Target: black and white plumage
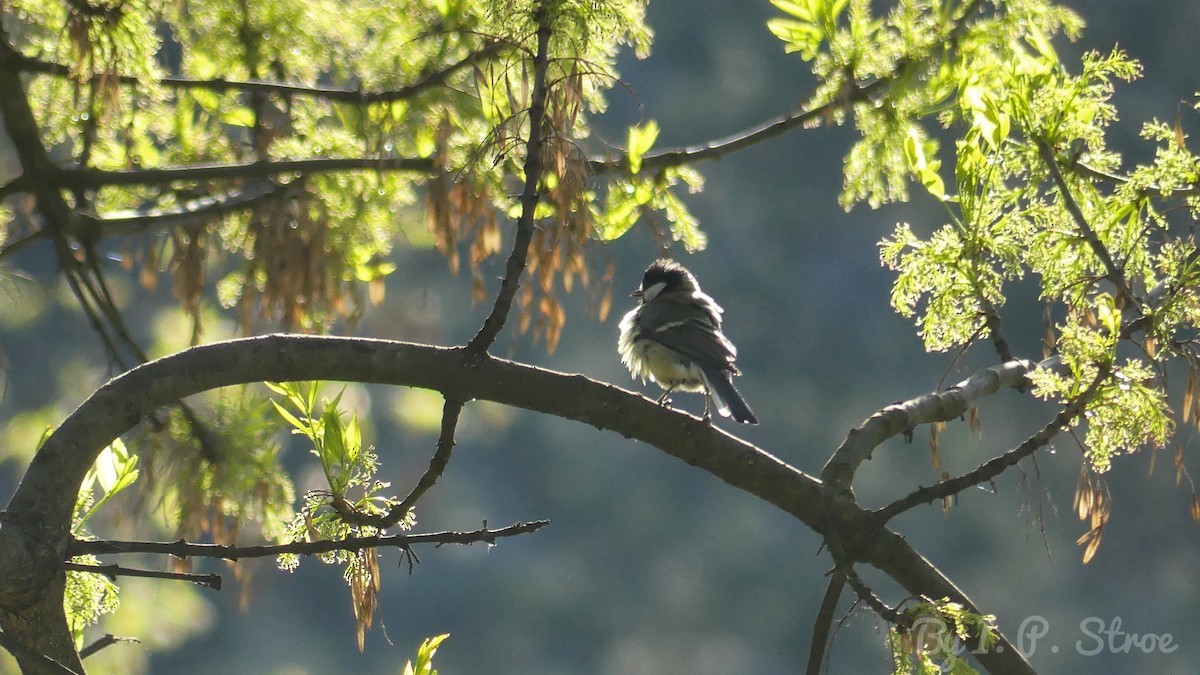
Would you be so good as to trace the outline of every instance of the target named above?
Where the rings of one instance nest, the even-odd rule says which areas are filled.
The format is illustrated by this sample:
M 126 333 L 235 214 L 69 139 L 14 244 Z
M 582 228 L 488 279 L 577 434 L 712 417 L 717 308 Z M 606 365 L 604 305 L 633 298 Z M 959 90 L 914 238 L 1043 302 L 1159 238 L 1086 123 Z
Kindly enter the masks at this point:
M 624 316 L 620 324 L 618 348 L 622 361 L 634 378 L 649 379 L 666 390 L 659 401 L 664 402 L 672 391 L 705 393 L 706 417 L 708 412 L 708 396 L 713 397 L 719 413 L 741 423 L 756 424 L 758 420 L 732 384 L 732 376 L 741 374 L 735 366 L 736 348 L 723 334 L 721 328 L 723 310 L 711 297 L 702 292 L 694 276 L 683 266 L 671 260 L 663 259 L 654 262 L 646 269 L 640 288 L 631 295 L 638 298 L 638 305 Z

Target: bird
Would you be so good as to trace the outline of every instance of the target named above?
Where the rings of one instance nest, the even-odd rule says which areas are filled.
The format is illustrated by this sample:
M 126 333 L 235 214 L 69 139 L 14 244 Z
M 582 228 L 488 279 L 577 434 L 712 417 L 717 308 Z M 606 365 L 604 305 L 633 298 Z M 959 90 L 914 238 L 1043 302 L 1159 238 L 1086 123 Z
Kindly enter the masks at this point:
M 634 379 L 650 380 L 666 390 L 658 400 L 659 404 L 667 403 L 673 391 L 705 393 L 705 419 L 710 420 L 709 401 L 710 395 L 719 413 L 740 423 L 757 424 L 758 420 L 732 383 L 732 375 L 741 375 L 735 364 L 737 350 L 722 331 L 722 308 L 708 295 L 701 290 L 695 276 L 679 263 L 669 259 L 659 259 L 650 264 L 645 271 L 640 287 L 631 294 L 639 303 L 624 316 L 619 325 L 618 353 Z

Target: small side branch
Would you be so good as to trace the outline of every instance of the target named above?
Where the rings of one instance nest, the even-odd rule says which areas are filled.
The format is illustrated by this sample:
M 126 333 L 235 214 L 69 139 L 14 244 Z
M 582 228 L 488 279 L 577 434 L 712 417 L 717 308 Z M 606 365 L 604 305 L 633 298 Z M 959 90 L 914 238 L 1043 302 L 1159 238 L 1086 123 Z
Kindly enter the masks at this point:
M 846 575 L 839 569 L 835 569 L 831 575 L 827 589 L 824 595 L 815 620 L 806 669 L 806 675 L 819 675 L 825 659 L 825 652 L 829 643 L 831 631 L 837 606 L 846 583 Z
M 1105 277 L 1115 286 L 1118 300 L 1135 301 L 1123 272 L 1089 223 L 1072 194 L 1064 176 L 1059 167 L 1053 149 L 1043 140 L 1038 138 L 1036 144 L 1040 155 L 1058 189 L 1065 208 L 1071 216 L 1084 239 L 1100 261 L 1105 271 Z
M 882 599 L 877 596 L 852 568 L 846 571 L 846 580 L 857 597 L 882 619 L 893 625 L 904 625 L 904 618 L 900 612 L 884 603 Z
M 140 643 L 139 639 L 131 637 L 119 637 L 109 633 L 96 640 L 90 644 L 81 649 L 79 653 L 80 659 L 85 659 L 106 648 L 115 644 L 122 643 Z
M 394 514 L 393 524 L 404 518 L 417 502 L 439 479 L 447 466 L 453 450 L 457 425 L 464 403 L 451 398 L 446 398 L 443 409 L 441 429 L 435 453 L 431 460 L 428 468 L 407 496 L 393 509 L 393 513 L 388 515 L 390 520 Z
M 324 100 L 362 105 L 393 102 L 411 98 L 445 82 L 455 73 L 470 65 L 493 56 L 505 45 L 501 41 L 487 45 L 461 59 L 442 68 L 431 71 L 413 83 L 390 90 L 367 91 L 342 87 L 311 86 L 262 80 L 239 81 L 222 78 L 200 79 L 171 76 L 158 79 L 157 83 L 168 88 L 206 90 L 220 93 L 235 91 L 262 94 L 273 94 L 286 97 L 301 96 Z M 62 77 L 71 77 L 69 66 L 22 55 L 17 56 L 19 70 Z M 122 75 L 115 78 L 122 84 L 134 85 L 141 84 L 142 80 L 134 76 Z M 109 76 L 96 74 L 91 78 L 91 82 L 97 82 Z
M 512 250 L 506 264 L 505 276 L 492 309 L 479 331 L 466 346 L 467 353 L 477 358 L 482 357 L 492 345 L 505 324 L 527 263 L 528 250 L 533 237 L 535 211 L 540 199 L 540 185 L 543 169 L 542 152 L 545 134 L 547 88 L 548 54 L 551 30 L 546 2 L 541 2 L 536 9 L 537 35 L 537 49 L 533 64 L 534 80 L 529 113 L 529 134 L 525 149 L 526 154 L 524 168 L 525 181 L 520 200 L 522 209 L 518 221 Z
M 274 557 L 283 554 L 311 555 L 340 551 L 356 551 L 369 548 L 386 547 L 408 548 L 420 544 L 458 544 L 467 545 L 480 542 L 495 544 L 497 539 L 531 533 L 549 524 L 548 519 L 526 523 L 520 523 L 497 529 L 484 528 L 465 532 L 447 531 L 423 534 L 364 537 L 354 537 L 336 541 L 296 542 L 281 545 L 231 546 L 189 543 L 183 540 L 171 542 L 119 541 L 91 541 L 73 540 L 68 547 L 68 554 L 73 556 L 87 554 L 98 555 L 140 553 L 168 555 L 178 558 L 197 557 L 237 560 L 245 558 Z
M 995 350 L 1001 361 L 1006 363 L 1015 359 L 1010 346 L 1001 331 L 1001 318 L 999 312 L 993 303 L 980 293 L 979 298 L 985 323 Z
M 449 461 L 455 442 L 456 426 L 465 403 L 455 399 L 447 398 L 444 405 L 441 429 L 436 449 L 428 468 L 407 496 L 384 514 L 378 515 L 360 512 L 344 499 L 334 499 L 332 505 L 342 519 L 354 525 L 375 527 L 381 530 L 385 530 L 404 520 L 420 498 L 439 480 Z
M 216 590 L 221 590 L 222 582 L 220 575 L 214 574 L 198 574 L 166 572 L 123 567 L 115 564 L 103 565 L 93 565 L 68 562 L 63 564 L 65 570 L 86 573 L 101 574 L 113 580 L 120 576 L 163 579 L 187 581 Z
M 131 235 L 201 223 L 225 214 L 254 207 L 275 200 L 284 199 L 295 193 L 302 180 L 298 179 L 284 184 L 276 184 L 265 181 L 252 184 L 239 190 L 198 199 L 173 208 L 109 213 L 102 216 L 80 215 L 80 221 L 84 226 L 98 229 L 102 235 Z
M 431 159 L 397 157 L 385 158 L 357 157 L 334 157 L 268 161 L 264 160 L 238 164 L 211 164 L 139 170 L 104 170 L 84 168 L 61 168 L 54 171 L 53 182 L 61 187 L 74 189 L 124 185 L 161 185 L 181 181 L 260 178 L 292 173 L 304 175 L 342 171 L 407 171 L 419 173 L 433 172 L 433 163 Z

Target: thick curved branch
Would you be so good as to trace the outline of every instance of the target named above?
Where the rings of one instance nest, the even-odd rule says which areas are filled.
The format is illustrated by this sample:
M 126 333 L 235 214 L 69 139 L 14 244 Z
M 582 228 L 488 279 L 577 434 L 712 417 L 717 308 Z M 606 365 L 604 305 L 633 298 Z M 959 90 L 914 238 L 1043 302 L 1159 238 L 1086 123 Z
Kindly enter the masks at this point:
M 66 675 L 82 675 L 82 671 L 75 670 L 46 655 L 25 646 L 17 640 L 12 638 L 5 631 L 0 631 L 0 646 L 14 656 L 24 669 L 26 664 L 39 667 L 44 672 Z
M 873 514 L 825 487 L 821 482 L 696 417 L 657 405 L 654 401 L 608 384 L 486 356 L 482 359 L 459 348 L 453 349 L 378 340 L 291 335 L 273 335 L 203 345 L 139 366 L 104 385 L 64 421 L 40 448 L 3 515 L 0 531 L 0 608 L 15 612 L 27 607 L 62 613 L 62 595 L 47 591 L 39 570 L 60 568 L 70 542 L 70 519 L 79 483 L 101 449 L 155 410 L 187 396 L 218 387 L 261 381 L 300 381 L 317 379 L 412 386 L 435 390 L 457 400 L 484 399 L 562 417 L 642 441 L 775 506 L 824 535 L 836 529 L 852 559 L 873 564 L 915 596 L 946 597 L 976 611 L 969 598 L 895 532 L 877 527 Z M 1016 648 L 1001 638 L 1003 650 L 977 655 L 983 666 L 996 672 L 1033 672 Z

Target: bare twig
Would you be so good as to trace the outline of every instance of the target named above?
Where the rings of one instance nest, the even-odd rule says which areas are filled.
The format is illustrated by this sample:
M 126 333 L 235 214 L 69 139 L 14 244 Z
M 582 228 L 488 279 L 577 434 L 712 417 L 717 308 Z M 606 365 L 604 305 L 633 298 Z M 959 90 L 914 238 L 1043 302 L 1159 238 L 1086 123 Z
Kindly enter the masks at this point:
M 85 659 L 94 654 L 110 646 L 120 643 L 140 643 L 139 639 L 131 637 L 119 637 L 109 633 L 99 638 L 79 651 L 79 655 L 81 659 Z
M 825 652 L 830 639 L 830 634 L 836 609 L 846 582 L 846 575 L 839 569 L 835 569 L 830 576 L 830 580 L 818 611 L 813 627 L 813 631 L 807 663 L 806 675 L 819 675 L 820 671 L 825 659 Z
M 845 572 L 846 580 L 857 597 L 863 602 L 874 612 L 888 623 L 894 625 L 904 625 L 904 618 L 900 612 L 884 603 L 859 576 L 853 568 L 848 568 Z
M 199 574 L 166 572 L 123 567 L 116 564 L 100 565 L 92 565 L 79 563 L 67 562 L 63 564 L 65 570 L 78 572 L 100 574 L 114 580 L 120 576 L 176 580 L 187 581 L 219 591 L 221 588 L 222 580 L 219 574 Z
M 959 17 L 947 27 L 941 39 L 930 42 L 937 48 L 928 53 L 901 60 L 891 72 L 866 84 L 848 83 L 847 90 L 835 98 L 813 108 L 795 111 L 726 137 L 705 143 L 681 148 L 666 149 L 648 153 L 642 158 L 641 174 L 652 175 L 668 168 L 722 157 L 797 128 L 851 108 L 855 104 L 871 100 L 884 93 L 904 72 L 908 67 L 940 51 L 946 43 L 957 38 L 966 26 L 966 20 L 977 12 L 984 4 L 981 0 L 971 0 L 961 8 Z M 590 169 L 597 174 L 628 170 L 628 158 L 624 155 L 612 158 L 597 158 L 590 161 Z
M 431 459 L 428 468 L 408 495 L 383 515 L 375 515 L 358 511 L 345 499 L 334 499 L 331 505 L 334 509 L 346 522 L 357 525 L 374 527 L 383 530 L 393 526 L 406 518 L 409 512 L 424 493 L 435 484 L 442 474 L 450 458 L 455 442 L 455 433 L 460 413 L 464 405 L 462 401 L 446 398 L 443 411 L 441 430 L 434 455 Z
M 280 185 L 266 181 L 254 183 L 238 190 L 198 199 L 173 208 L 116 212 L 100 215 L 81 214 L 80 221 L 84 226 L 96 229 L 98 234 L 109 235 L 129 235 L 196 224 L 232 212 L 252 208 L 271 201 L 286 198 L 297 191 L 303 179 L 297 179 Z
M 393 102 L 413 97 L 443 83 L 456 72 L 479 61 L 493 56 L 505 45 L 501 41 L 487 45 L 461 59 L 442 68 L 430 72 L 411 84 L 388 90 L 369 91 L 342 87 L 311 86 L 263 80 L 236 81 L 223 78 L 200 79 L 172 76 L 165 77 L 154 80 L 160 85 L 175 89 L 197 89 L 217 92 L 236 91 L 285 96 L 302 96 L 331 101 L 363 105 Z M 69 66 L 19 54 L 17 58 L 18 70 L 63 77 L 71 77 Z M 122 84 L 143 84 L 143 80 L 133 76 L 121 75 L 115 79 Z M 97 82 L 103 79 L 111 81 L 111 76 L 98 74 L 91 77 L 91 82 Z
M 49 236 L 49 230 L 42 228 L 29 233 L 0 248 L 0 260 L 16 253 L 25 247 L 39 240 Z
M 987 329 L 996 352 L 1002 362 L 1008 362 L 1014 360 L 1014 356 L 1008 343 L 1001 331 L 1001 317 L 995 305 L 980 292 L 978 296 Z
M 542 1 L 534 12 L 537 25 L 537 51 L 533 61 L 534 79 L 529 112 L 529 127 L 524 168 L 525 184 L 520 198 L 521 208 L 512 250 L 506 264 L 506 272 L 492 309 L 479 331 L 466 346 L 467 352 L 478 357 L 484 355 L 494 342 L 505 323 L 527 262 L 528 251 L 533 233 L 535 212 L 540 199 L 540 185 L 543 169 L 542 154 L 543 142 L 546 135 L 545 126 L 547 87 L 546 81 L 549 62 L 549 44 L 551 33 L 548 10 Z
M 404 518 L 426 491 L 436 484 L 449 461 L 455 442 L 455 435 L 459 417 L 464 405 L 462 401 L 446 398 L 443 409 L 441 429 L 435 453 L 431 460 L 428 468 L 410 492 L 393 510 L 396 517 L 392 522 L 393 524 Z
M 259 178 L 292 173 L 304 175 L 341 171 L 408 171 L 427 174 L 433 170 L 432 159 L 395 157 L 385 158 L 357 157 L 336 157 L 259 161 L 236 164 L 210 164 L 150 169 L 124 170 L 105 170 L 81 168 L 64 168 L 55 170 L 51 180 L 57 185 L 67 188 L 93 188 L 122 185 L 158 185 L 181 181 L 201 181 L 205 180 Z
M 497 529 L 483 529 L 461 532 L 449 531 L 421 534 L 362 537 L 354 537 L 336 541 L 326 540 L 311 542 L 304 541 L 278 545 L 234 546 L 189 543 L 183 540 L 171 542 L 117 541 L 94 541 L 72 540 L 68 547 L 68 554 L 73 556 L 86 554 L 99 555 L 137 553 L 150 553 L 174 556 L 178 558 L 199 557 L 235 560 L 246 558 L 270 557 L 285 554 L 310 555 L 339 551 L 356 551 L 370 548 L 385 547 L 407 548 L 418 544 L 459 544 L 466 545 L 481 542 L 494 544 L 497 539 L 531 533 L 549 524 L 546 519 L 527 523 L 520 523 Z

